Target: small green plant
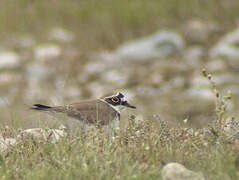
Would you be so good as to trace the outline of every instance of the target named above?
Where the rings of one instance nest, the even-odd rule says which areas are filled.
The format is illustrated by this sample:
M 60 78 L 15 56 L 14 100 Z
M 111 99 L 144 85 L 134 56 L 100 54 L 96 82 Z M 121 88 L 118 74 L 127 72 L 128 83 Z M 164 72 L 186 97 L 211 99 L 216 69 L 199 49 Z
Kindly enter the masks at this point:
M 220 94 L 220 93 L 217 86 L 216 85 L 215 81 L 213 79 L 212 75 L 205 69 L 203 69 L 202 72 L 203 76 L 208 79 L 208 80 L 215 95 L 215 110 L 217 119 L 216 120 L 215 126 L 211 129 L 213 134 L 215 134 L 215 136 L 219 136 L 220 133 L 221 135 L 222 129 L 225 125 L 227 117 L 227 105 L 231 99 L 232 98 L 232 94 L 230 90 L 224 95 Z

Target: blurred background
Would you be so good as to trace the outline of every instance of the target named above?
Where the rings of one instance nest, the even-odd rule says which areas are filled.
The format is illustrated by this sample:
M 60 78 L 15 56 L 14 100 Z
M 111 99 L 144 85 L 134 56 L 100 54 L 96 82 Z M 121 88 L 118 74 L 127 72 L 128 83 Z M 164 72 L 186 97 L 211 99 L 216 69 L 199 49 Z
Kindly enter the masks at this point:
M 22 0 L 0 0 L 0 120 L 2 125 L 24 128 L 42 126 L 41 122 L 48 117 L 32 111 L 28 108 L 35 103 L 43 103 L 51 105 L 70 103 L 85 99 L 100 97 L 107 93 L 120 91 L 125 92 L 132 103 L 138 107 L 136 111 L 125 112 L 125 117 L 134 114 L 138 120 L 153 116 L 158 116 L 174 125 L 178 125 L 186 118 L 189 126 L 201 127 L 215 118 L 214 96 L 208 81 L 200 74 L 203 67 L 213 74 L 213 79 L 222 93 L 232 90 L 233 98 L 228 108 L 235 116 L 238 108 L 239 87 L 239 0 L 233 0 L 149 0 L 118 0 L 114 1 L 106 0 L 52 0 L 48 1 Z

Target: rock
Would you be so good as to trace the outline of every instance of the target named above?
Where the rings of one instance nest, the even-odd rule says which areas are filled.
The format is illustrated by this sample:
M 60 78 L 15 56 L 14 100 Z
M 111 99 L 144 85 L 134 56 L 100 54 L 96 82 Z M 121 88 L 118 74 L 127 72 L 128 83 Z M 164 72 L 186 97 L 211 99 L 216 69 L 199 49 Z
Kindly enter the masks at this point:
M 36 61 L 29 63 L 28 64 L 25 69 L 25 73 L 27 81 L 27 88 L 25 92 L 26 96 L 29 100 L 32 100 L 36 98 L 44 98 L 46 95 L 42 89 L 41 84 L 41 83 L 45 82 L 48 78 L 52 76 L 53 72 L 53 70 L 42 63 Z
M 12 96 L 8 94 L 9 95 L 1 96 L 0 97 L 0 106 L 1 108 L 6 107 L 4 108 L 8 107 L 10 107 L 8 106 L 14 102 L 14 101 Z
M 186 92 L 188 96 L 202 100 L 214 101 L 215 100 L 215 96 L 213 92 L 211 91 L 213 90 L 202 88 L 197 87 L 193 87 L 191 88 Z
M 206 22 L 199 20 L 194 20 L 196 19 L 188 21 L 186 24 L 185 24 L 183 29 L 184 35 L 189 42 L 192 43 L 202 43 L 207 42 L 210 35 L 218 31 L 219 31 L 219 29 L 218 25 L 214 24 L 215 23 Z
M 207 78 L 204 77 L 199 75 L 200 74 L 195 74 L 193 78 L 192 76 L 191 82 L 191 86 L 189 90 L 187 92 L 188 95 L 197 98 L 201 98 L 211 100 L 215 100 L 215 96 L 212 89 L 212 86 Z M 233 94 L 237 94 L 239 93 L 239 89 L 238 84 L 239 86 L 239 80 L 236 78 L 237 74 L 232 72 L 225 72 L 221 71 L 217 72 L 219 73 L 213 74 L 212 79 L 216 84 L 218 86 L 221 88 L 222 94 L 227 93 L 228 90 L 231 90 Z
M 65 131 L 65 127 L 61 127 L 58 129 L 44 129 L 40 128 L 28 129 L 21 131 L 19 135 L 15 138 L 2 138 L 4 137 L 0 136 L 0 153 L 4 152 L 11 148 L 15 146 L 22 141 L 29 139 L 36 141 L 42 141 L 47 142 L 54 143 L 58 142 L 62 138 L 67 136 L 67 134 Z
M 233 65 L 239 65 L 238 58 L 239 60 L 239 45 L 238 47 L 239 41 L 239 28 L 235 30 L 234 31 L 227 34 L 222 38 L 219 41 L 209 52 L 210 57 L 214 59 L 221 58 L 225 60 L 226 60 Z
M 184 166 L 178 163 L 170 163 L 166 165 L 165 165 L 162 170 L 162 179 L 165 180 L 205 180 L 205 179 L 202 174 L 194 172 L 185 168 Z
M 239 80 L 236 78 L 235 77 L 239 75 L 236 73 L 229 72 L 225 72 L 223 73 L 213 75 L 213 77 L 212 77 L 216 84 L 219 85 L 232 85 L 234 84 L 239 85 Z
M 1 135 L 0 140 L 0 153 L 7 151 L 8 149 L 16 145 L 17 145 L 17 143 L 16 139 L 12 138 L 3 138 Z
M 14 68 L 18 67 L 20 63 L 20 59 L 18 55 L 19 54 L 14 53 L 16 52 L 7 51 L 5 52 L 0 52 L 0 69 L 7 69 Z
M 99 56 L 107 62 L 110 62 L 115 63 L 121 61 L 126 62 L 131 61 L 140 62 L 144 62 L 148 60 L 155 59 L 159 59 L 166 58 L 173 54 L 178 52 L 184 49 L 184 42 L 181 36 L 178 34 L 174 32 L 166 31 L 162 31 L 150 36 L 141 38 L 137 40 L 124 44 L 117 49 L 114 53 L 103 53 Z
M 49 32 L 49 38 L 53 40 L 55 40 L 61 42 L 71 42 L 73 40 L 73 36 L 68 30 L 58 27 L 53 29 Z
M 193 46 L 185 50 L 185 52 L 183 54 L 183 59 L 186 60 L 187 63 L 193 67 L 198 68 L 201 64 L 200 60 L 201 60 L 204 54 L 205 53 L 203 48 L 199 46 Z
M 108 70 L 110 71 L 106 71 L 101 75 L 102 77 L 102 81 L 106 83 L 113 84 L 117 86 L 122 86 L 126 84 L 128 79 L 127 73 L 123 73 L 116 70 Z
M 192 78 L 191 83 L 193 87 L 210 87 L 210 83 L 208 79 L 198 74 L 194 74 L 196 75 Z
M 215 100 L 215 95 L 211 89 L 211 87 L 210 83 L 208 79 L 198 74 L 195 74 L 193 78 L 191 80 L 191 86 L 186 92 L 187 96 L 189 96 L 193 98 L 202 100 L 213 101 Z
M 169 85 L 167 86 L 173 88 L 180 87 L 181 87 L 185 84 L 184 79 L 184 78 L 179 76 L 174 78 L 173 78 L 167 82 L 166 86 Z
M 61 54 L 61 49 L 58 45 L 54 44 L 41 44 L 43 45 L 38 45 L 34 50 L 34 56 L 36 60 L 43 61 L 43 62 L 46 61 L 56 58 Z
M 64 130 L 56 129 L 50 129 L 52 130 L 48 130 L 49 135 L 48 137 L 48 141 L 52 143 L 56 143 L 57 142 L 64 137 L 68 136 L 67 135 L 67 134 Z
M 106 70 L 106 65 L 101 62 L 90 62 L 92 63 L 87 63 L 84 67 L 84 72 L 86 72 L 88 74 L 94 74 L 104 72 L 105 68 Z
M 25 72 L 27 76 L 28 81 L 30 81 L 27 83 L 31 83 L 31 80 L 35 80 L 42 81 L 46 79 L 47 78 L 52 75 L 53 72 L 52 72 L 51 68 L 50 68 L 39 62 L 31 62 L 30 64 L 29 62 L 25 69 Z
M 17 137 L 18 140 L 25 140 L 30 139 L 36 141 L 44 141 L 54 143 L 58 142 L 61 139 L 67 135 L 67 134 L 64 130 L 60 129 L 46 129 L 38 128 L 35 128 L 31 129 L 23 130 Z

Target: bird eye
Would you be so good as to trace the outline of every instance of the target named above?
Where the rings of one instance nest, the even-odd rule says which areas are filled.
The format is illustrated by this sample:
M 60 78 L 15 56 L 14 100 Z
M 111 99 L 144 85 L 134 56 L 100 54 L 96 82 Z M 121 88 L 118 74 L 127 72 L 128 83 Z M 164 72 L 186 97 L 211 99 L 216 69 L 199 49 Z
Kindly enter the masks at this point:
M 119 102 L 119 98 L 118 97 L 114 97 L 110 100 L 112 100 L 112 102 L 117 103 Z

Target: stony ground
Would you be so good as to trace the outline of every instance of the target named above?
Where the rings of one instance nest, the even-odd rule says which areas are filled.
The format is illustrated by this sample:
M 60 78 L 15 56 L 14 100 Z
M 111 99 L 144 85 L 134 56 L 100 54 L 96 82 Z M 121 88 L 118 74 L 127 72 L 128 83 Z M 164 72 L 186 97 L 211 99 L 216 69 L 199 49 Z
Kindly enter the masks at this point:
M 235 0 L 204 0 L 200 1 L 192 0 L 179 1 L 175 0 L 130 1 L 125 0 L 110 2 L 106 0 L 76 1 L 15 1 L 1 0 L 0 13 L 0 118 L 2 133 L 1 141 L 17 139 L 17 143 L 9 149 L 7 144 L 1 146 L 8 149 L 1 154 L 0 175 L 8 179 L 47 179 L 75 179 L 79 177 L 93 179 L 156 179 L 161 178 L 161 171 L 164 165 L 173 162 L 181 163 L 188 169 L 202 173 L 206 179 L 238 179 L 238 105 L 239 83 L 238 79 L 239 59 L 239 21 L 238 16 L 239 2 Z M 69 134 L 56 144 L 49 143 L 52 132 L 49 128 L 58 128 L 63 122 L 51 117 L 29 111 L 29 107 L 34 103 L 63 104 L 90 98 L 96 98 L 115 91 L 123 91 L 137 107 L 137 111 L 127 111 L 122 114 L 121 128 L 116 137 L 110 140 L 101 130 L 80 134 Z M 18 139 L 25 129 L 43 127 L 44 136 L 43 141 Z M 162 127 L 162 122 L 169 127 Z

